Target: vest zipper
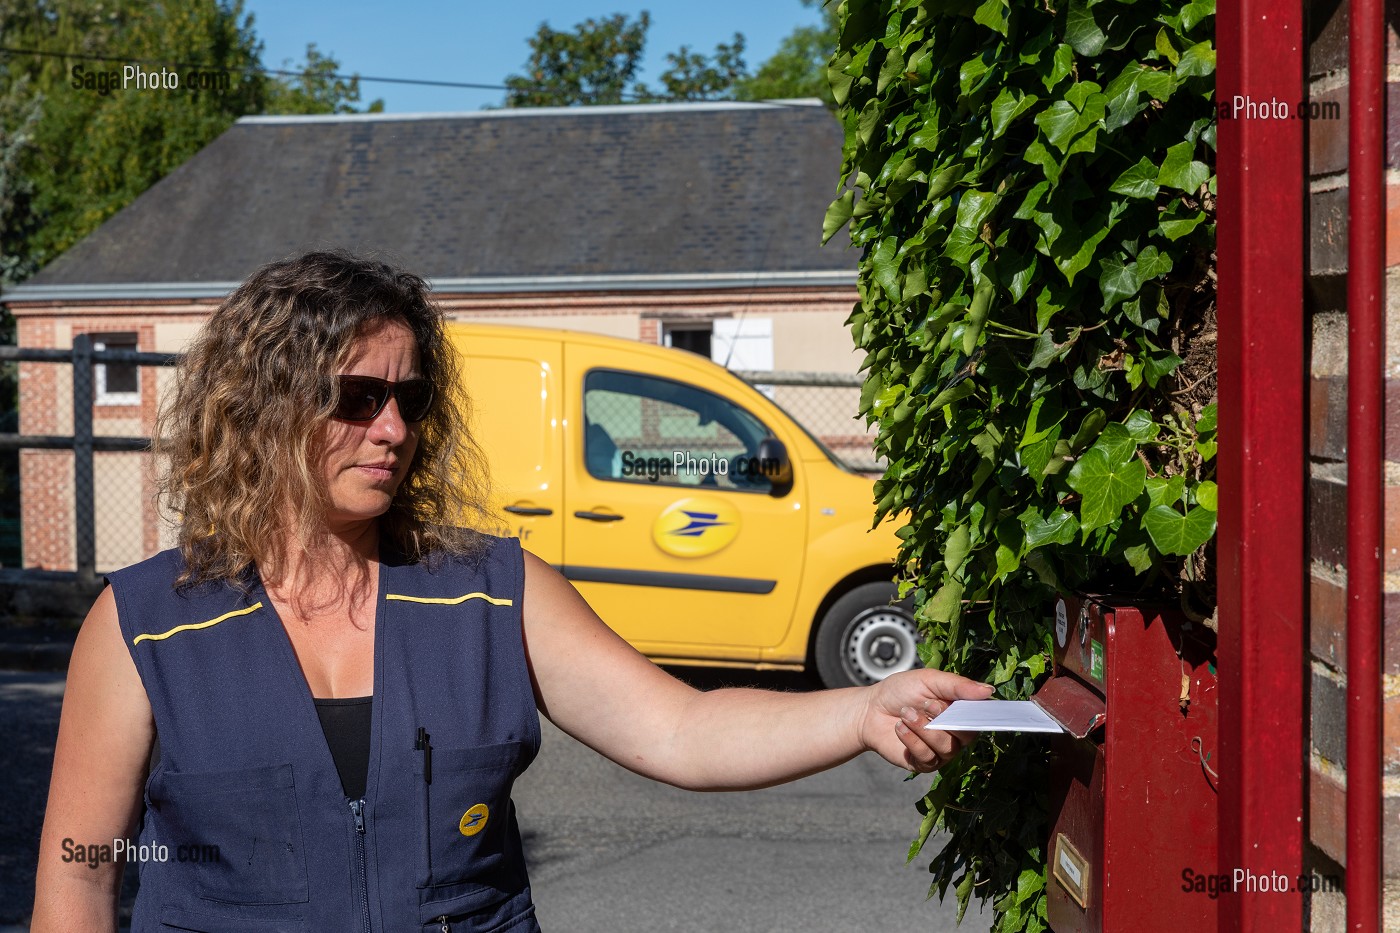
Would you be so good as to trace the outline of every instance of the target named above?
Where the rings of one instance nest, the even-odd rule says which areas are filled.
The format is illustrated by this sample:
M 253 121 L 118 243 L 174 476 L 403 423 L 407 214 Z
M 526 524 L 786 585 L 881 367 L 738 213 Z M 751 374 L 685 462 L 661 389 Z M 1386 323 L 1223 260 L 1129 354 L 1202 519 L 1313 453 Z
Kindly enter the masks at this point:
M 356 846 L 359 869 L 361 914 L 363 924 L 362 929 L 367 933 L 371 932 L 368 902 L 368 884 L 365 845 L 365 835 L 366 831 L 364 813 L 365 803 L 364 799 L 348 801 L 355 821 L 356 839 Z

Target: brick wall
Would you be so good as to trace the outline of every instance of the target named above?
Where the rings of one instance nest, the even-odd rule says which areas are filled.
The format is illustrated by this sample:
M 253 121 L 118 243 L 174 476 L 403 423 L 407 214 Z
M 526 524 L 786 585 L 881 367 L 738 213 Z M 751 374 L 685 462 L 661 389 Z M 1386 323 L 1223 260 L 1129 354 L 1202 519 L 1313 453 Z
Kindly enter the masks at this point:
M 1309 782 L 1307 798 L 1308 861 L 1316 872 L 1345 873 L 1346 544 L 1347 284 L 1347 3 L 1329 0 L 1310 4 L 1309 95 L 1318 118 L 1308 123 L 1309 261 L 1306 306 L 1311 326 L 1308 513 L 1310 571 L 1309 588 Z M 1400 170 L 1400 40 L 1395 31 L 1400 3 L 1387 2 L 1389 81 L 1387 100 L 1387 327 L 1384 555 L 1385 696 L 1385 823 L 1386 929 L 1400 929 Z M 1341 894 L 1318 894 L 1311 899 L 1310 930 L 1343 931 L 1345 902 Z M 1339 115 L 1321 109 L 1330 103 L 1338 105 Z

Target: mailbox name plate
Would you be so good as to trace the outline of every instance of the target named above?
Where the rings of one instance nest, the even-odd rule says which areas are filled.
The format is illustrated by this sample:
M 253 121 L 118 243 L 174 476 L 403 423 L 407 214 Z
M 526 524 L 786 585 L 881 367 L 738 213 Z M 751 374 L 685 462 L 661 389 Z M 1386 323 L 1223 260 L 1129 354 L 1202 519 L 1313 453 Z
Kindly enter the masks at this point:
M 1090 867 L 1087 861 L 1079 852 L 1063 833 L 1056 833 L 1055 854 L 1052 864 L 1052 873 L 1055 878 L 1081 907 L 1087 909 L 1090 886 Z

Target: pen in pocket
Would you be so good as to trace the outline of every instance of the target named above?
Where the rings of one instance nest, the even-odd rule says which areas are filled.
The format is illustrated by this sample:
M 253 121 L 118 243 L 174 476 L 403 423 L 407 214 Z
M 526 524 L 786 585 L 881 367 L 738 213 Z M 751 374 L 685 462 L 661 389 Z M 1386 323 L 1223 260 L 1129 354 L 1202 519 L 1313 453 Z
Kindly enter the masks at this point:
M 417 730 L 414 748 L 423 752 L 423 771 L 425 784 L 431 784 L 431 753 L 430 736 L 421 725 Z

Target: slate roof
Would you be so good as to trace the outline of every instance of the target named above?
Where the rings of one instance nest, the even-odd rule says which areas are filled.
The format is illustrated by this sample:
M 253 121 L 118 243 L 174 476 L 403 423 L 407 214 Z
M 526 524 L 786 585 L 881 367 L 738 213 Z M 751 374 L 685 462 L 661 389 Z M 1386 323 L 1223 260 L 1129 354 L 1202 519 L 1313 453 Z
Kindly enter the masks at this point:
M 367 115 L 244 118 L 21 287 L 133 283 L 227 283 L 241 280 L 260 264 L 310 248 L 337 246 L 378 253 L 430 278 L 708 274 L 746 272 L 853 272 L 859 258 L 844 235 L 819 248 L 822 219 L 839 181 L 841 130 L 837 120 L 815 100 L 769 104 L 699 104 L 486 111 L 465 114 Z

